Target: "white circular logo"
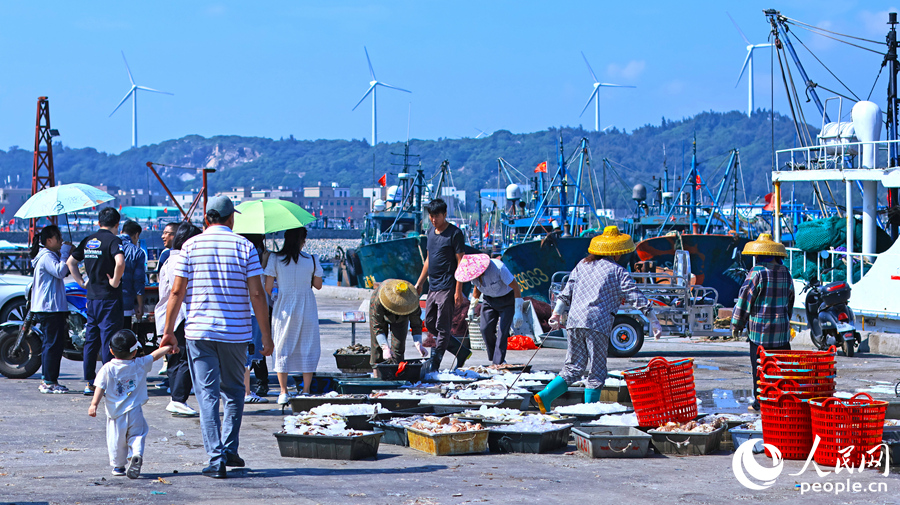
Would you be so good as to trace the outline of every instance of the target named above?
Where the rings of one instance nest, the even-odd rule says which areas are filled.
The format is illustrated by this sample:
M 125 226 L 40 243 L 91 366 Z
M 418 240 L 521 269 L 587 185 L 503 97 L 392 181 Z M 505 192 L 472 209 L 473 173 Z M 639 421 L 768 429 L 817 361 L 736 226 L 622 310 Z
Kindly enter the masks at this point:
M 781 452 L 776 446 L 769 444 L 763 444 L 772 456 L 772 468 L 761 466 L 754 457 L 753 449 L 761 441 L 757 439 L 750 439 L 739 446 L 733 455 L 732 466 L 733 472 L 737 480 L 745 487 L 752 490 L 763 490 L 772 486 L 783 469 L 783 460 Z

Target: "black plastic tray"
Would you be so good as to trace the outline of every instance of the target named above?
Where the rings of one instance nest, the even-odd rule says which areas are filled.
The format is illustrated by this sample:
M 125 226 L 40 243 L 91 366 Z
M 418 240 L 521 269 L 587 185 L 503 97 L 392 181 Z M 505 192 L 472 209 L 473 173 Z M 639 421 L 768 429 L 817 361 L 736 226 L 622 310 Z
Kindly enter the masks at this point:
M 326 404 L 341 405 L 367 403 L 367 396 L 363 395 L 355 395 L 355 398 L 333 398 L 310 396 L 302 396 L 289 398 L 292 411 L 295 414 L 302 412 L 308 411 L 313 408 Z
M 373 379 L 371 380 L 339 380 L 337 391 L 342 394 L 363 394 L 367 395 L 376 390 L 398 389 L 404 386 L 408 386 L 411 384 L 406 381 L 388 381 Z
M 367 401 L 372 404 L 381 404 L 383 408 L 393 411 L 398 410 L 404 410 L 414 408 L 418 406 L 421 400 L 419 399 L 411 399 L 399 398 L 395 399 L 387 398 L 377 398 L 367 397 Z
M 336 351 L 333 355 L 335 359 L 337 368 L 347 373 L 372 371 L 369 354 L 338 354 Z
M 349 460 L 354 460 L 370 458 L 377 458 L 379 443 L 383 433 L 379 431 L 369 434 L 352 437 L 320 436 L 316 435 L 299 435 L 279 433 L 274 433 L 277 440 L 280 452 L 282 457 Z
M 407 360 L 404 370 L 398 374 L 399 364 L 379 363 L 374 366 L 375 375 L 379 378 L 385 380 L 400 380 L 416 382 L 420 379 L 423 360 Z
M 661 432 L 652 429 L 648 433 L 651 435 L 653 444 L 658 453 L 664 454 L 686 456 L 705 455 L 714 452 L 719 449 L 720 443 L 725 429 L 725 425 L 711 432 L 706 433 Z
M 383 443 L 393 445 L 397 445 L 405 447 L 409 447 L 409 443 L 406 428 L 404 427 L 388 424 L 388 421 L 379 421 L 372 424 L 377 430 L 381 430 L 384 434 L 382 440 Z
M 572 426 L 566 426 L 542 433 L 504 431 L 500 429 L 491 429 L 488 438 L 488 444 L 490 452 L 495 453 L 544 453 L 567 446 Z

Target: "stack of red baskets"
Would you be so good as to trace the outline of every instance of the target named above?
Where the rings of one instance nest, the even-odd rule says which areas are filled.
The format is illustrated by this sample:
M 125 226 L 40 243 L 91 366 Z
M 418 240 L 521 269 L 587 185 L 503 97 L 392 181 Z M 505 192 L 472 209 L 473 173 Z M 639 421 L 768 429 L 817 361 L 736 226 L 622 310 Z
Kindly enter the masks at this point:
M 835 363 L 836 349 L 833 345 L 828 351 L 769 351 L 759 348 L 758 372 L 764 443 L 772 445 L 779 449 L 784 459 L 807 459 L 812 448 L 813 438 L 809 399 L 830 396 L 834 393 L 836 372 Z M 767 448 L 766 455 L 772 456 Z
M 812 434 L 821 438 L 813 458 L 817 463 L 829 466 L 846 466 L 855 468 L 877 466 L 882 456 L 882 439 L 887 402 L 873 400 L 868 393 L 860 393 L 849 399 L 830 398 L 816 398 L 809 401 L 811 416 Z
M 645 427 L 657 427 L 669 422 L 686 422 L 696 419 L 698 412 L 693 372 L 693 359 L 688 359 L 670 362 L 660 356 L 652 359 L 646 367 L 629 370 L 623 372 L 639 425 Z

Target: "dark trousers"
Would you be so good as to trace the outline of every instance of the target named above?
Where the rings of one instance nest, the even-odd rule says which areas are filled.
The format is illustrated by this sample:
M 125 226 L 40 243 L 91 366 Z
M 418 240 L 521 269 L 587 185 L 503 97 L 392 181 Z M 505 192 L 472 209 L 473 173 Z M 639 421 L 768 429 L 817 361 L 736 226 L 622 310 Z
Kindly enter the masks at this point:
M 183 321 L 175 331 L 175 335 L 179 349 L 179 353 L 167 355 L 167 377 L 170 387 L 172 401 L 184 403 L 187 401 L 192 387 L 192 381 L 188 364 L 187 347 L 185 336 L 185 324 Z
M 373 365 L 384 362 L 395 364 L 404 361 L 406 343 L 406 339 L 410 324 L 408 319 L 400 322 L 389 324 L 389 335 L 388 335 L 392 358 L 386 361 L 381 348 L 376 339 L 374 334 L 371 335 L 370 342 L 370 363 Z
M 86 306 L 87 320 L 85 327 L 85 340 L 83 352 L 83 371 L 85 380 L 92 382 L 96 376 L 96 361 L 99 354 L 104 364 L 113 358 L 109 346 L 111 336 L 122 328 L 124 314 L 121 299 L 115 300 L 93 300 L 89 299 Z
M 750 350 L 751 366 L 753 382 L 753 398 L 754 400 L 753 407 L 759 410 L 758 389 L 757 365 L 758 361 L 758 351 L 759 347 L 763 347 L 766 350 L 791 350 L 790 342 L 776 346 L 764 346 L 751 341 L 750 342 Z
M 45 312 L 41 313 L 34 313 L 43 333 L 42 354 L 42 378 L 45 383 L 52 384 L 58 383 L 61 362 L 65 341 L 68 336 L 68 327 L 67 322 L 68 312 Z
M 133 316 L 124 316 L 123 314 L 123 320 L 122 329 L 132 330 L 133 328 Z
M 265 356 L 262 359 L 252 362 L 250 367 L 254 374 L 257 382 L 256 387 L 256 391 L 259 396 L 265 396 L 260 392 L 267 392 L 269 387 L 269 382 L 267 362 Z
M 448 289 L 439 291 L 430 291 L 427 296 L 425 311 L 425 324 L 426 328 L 436 339 L 436 345 L 433 356 L 441 358 L 447 349 L 451 338 L 455 300 L 454 299 L 454 289 Z M 440 363 L 440 358 L 437 358 L 438 364 Z
M 496 365 L 502 364 L 505 360 L 512 321 L 515 311 L 515 297 L 512 291 L 506 295 L 499 297 L 484 296 L 485 302 L 482 306 L 480 317 L 480 327 L 489 359 Z M 499 323 L 500 338 L 497 337 Z

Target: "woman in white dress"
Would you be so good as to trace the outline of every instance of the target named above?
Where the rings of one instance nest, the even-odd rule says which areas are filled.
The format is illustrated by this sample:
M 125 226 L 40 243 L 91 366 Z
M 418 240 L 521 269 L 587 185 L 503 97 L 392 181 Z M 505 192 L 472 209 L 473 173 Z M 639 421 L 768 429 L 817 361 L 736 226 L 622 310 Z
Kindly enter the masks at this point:
M 303 393 L 309 393 L 310 385 L 320 357 L 320 340 L 316 300 L 312 288 L 321 289 L 323 273 L 322 267 L 313 255 L 301 252 L 306 240 L 307 232 L 305 226 L 285 231 L 283 247 L 268 262 L 264 272 L 266 279 L 265 290 L 275 299 L 272 317 L 272 332 L 275 345 L 274 354 L 274 367 L 280 386 L 279 404 L 286 404 L 289 400 L 287 381 L 289 373 L 303 373 Z M 277 295 L 272 295 L 276 280 L 278 285 Z

